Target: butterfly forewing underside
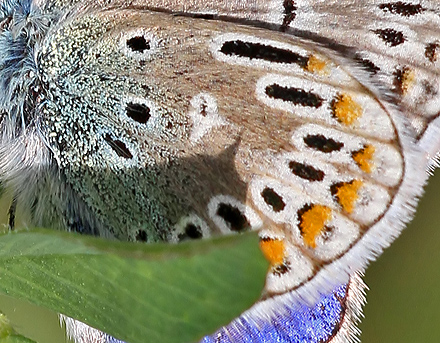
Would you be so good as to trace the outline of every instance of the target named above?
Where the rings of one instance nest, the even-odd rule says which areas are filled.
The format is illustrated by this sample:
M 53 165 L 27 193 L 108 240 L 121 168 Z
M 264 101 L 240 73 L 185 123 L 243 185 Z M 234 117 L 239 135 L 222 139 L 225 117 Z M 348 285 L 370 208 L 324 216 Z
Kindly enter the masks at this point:
M 231 1 L 225 0 L 184 2 L 177 0 L 154 0 L 149 3 L 151 7 L 164 7 L 169 11 L 188 12 L 198 14 L 208 14 L 258 22 L 266 24 L 270 23 L 280 30 L 297 35 L 305 36 L 318 42 L 330 44 L 335 49 L 344 50 L 348 48 L 350 52 L 346 51 L 357 65 L 368 72 L 364 77 L 374 80 L 374 84 L 381 86 L 377 95 L 383 97 L 392 95 L 394 101 L 399 103 L 401 111 L 411 118 L 412 124 L 420 137 L 424 133 L 429 123 L 437 118 L 440 108 L 440 96 L 438 79 L 440 74 L 440 40 L 438 30 L 440 23 L 440 7 L 437 1 L 428 0 L 418 1 L 399 1 L 381 0 L 377 1 L 327 0 L 256 0 L 252 1 L 242 0 Z M 144 1 L 132 1 L 133 5 L 141 5 Z
M 304 2 L 283 1 L 227 2 L 171 2 L 145 1 L 79 3 L 65 16 L 56 16 L 56 9 L 70 2 L 39 2 L 43 13 L 50 7 L 54 14 L 34 49 L 36 79 L 32 97 L 34 112 L 24 113 L 27 129 L 3 138 L 0 153 L 5 162 L 9 157 L 6 142 L 27 157 L 38 146 L 41 154 L 26 171 L 40 175 L 38 182 L 18 184 L 17 174 L 24 169 L 2 161 L 3 182 L 18 189 L 18 196 L 30 205 L 35 224 L 100 234 L 126 240 L 159 241 L 178 241 L 252 229 L 259 230 L 262 250 L 271 264 L 266 283 L 265 298 L 296 289 L 302 297 L 314 302 L 317 293 L 329 291 L 354 271 L 363 267 L 394 239 L 410 216 L 424 181 L 426 159 L 415 142 L 437 113 L 437 94 L 434 90 L 415 105 L 413 99 L 427 82 L 438 88 L 437 47 L 433 47 L 430 60 L 411 59 L 363 42 L 355 44 L 356 35 L 350 35 L 339 45 L 330 44 L 340 33 L 331 23 L 333 4 L 314 1 L 300 13 L 295 12 Z M 313 34 L 306 34 L 312 28 L 296 22 L 305 13 L 320 18 Z M 394 71 L 402 64 L 412 70 L 414 77 L 405 76 L 392 80 Z M 351 17 L 348 23 L 358 35 L 369 37 L 365 28 Z M 373 68 L 384 85 L 380 87 L 372 80 Z M 15 118 L 11 115 L 1 122 L 6 129 Z M 420 32 L 435 32 L 430 22 Z M 57 187 L 61 189 L 49 196 L 43 191 Z M 376 61 L 371 55 L 385 63 L 368 69 Z M 359 16 L 371 10 L 369 6 L 362 7 Z M 391 7 L 384 14 L 395 15 L 396 10 Z

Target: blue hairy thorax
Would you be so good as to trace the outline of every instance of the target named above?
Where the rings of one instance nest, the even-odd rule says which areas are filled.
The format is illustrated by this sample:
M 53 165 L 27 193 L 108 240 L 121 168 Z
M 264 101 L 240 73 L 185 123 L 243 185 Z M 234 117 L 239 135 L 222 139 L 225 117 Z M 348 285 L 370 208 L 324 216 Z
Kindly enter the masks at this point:
M 33 121 L 37 102 L 41 91 L 39 87 L 38 72 L 36 65 L 36 50 L 44 37 L 53 18 L 49 15 L 42 13 L 32 0 L 6 0 L 1 2 L 0 9 L 0 25 L 1 29 L 0 40 L 0 108 L 3 137 L 14 137 Z
M 0 187 L 13 194 L 14 199 L 9 210 L 9 227 L 14 228 L 14 215 L 17 202 L 23 202 L 23 209 L 34 211 L 34 206 L 37 202 L 36 198 L 41 190 L 48 187 L 46 183 L 40 180 L 49 180 L 48 175 L 53 172 L 47 167 L 51 165 L 50 152 L 43 134 L 40 129 L 41 114 L 40 109 L 46 98 L 46 87 L 43 86 L 37 61 L 40 48 L 52 24 L 57 22 L 58 12 L 50 12 L 44 10 L 46 2 L 28 0 L 0 0 Z M 51 178 L 50 184 L 58 182 L 58 178 Z M 56 215 L 50 214 L 51 219 Z

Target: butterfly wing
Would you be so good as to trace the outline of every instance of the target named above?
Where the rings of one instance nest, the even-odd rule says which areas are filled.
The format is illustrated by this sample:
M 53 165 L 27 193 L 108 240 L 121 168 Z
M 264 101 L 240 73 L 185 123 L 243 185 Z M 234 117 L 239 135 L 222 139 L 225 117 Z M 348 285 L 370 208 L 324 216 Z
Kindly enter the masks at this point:
M 314 33 L 318 39 L 328 38 L 337 46 L 354 48 L 358 62 L 391 91 L 395 94 L 414 121 L 414 126 L 420 135 L 426 128 L 428 123 L 439 115 L 440 110 L 439 106 L 440 40 L 438 29 L 440 22 L 440 8 L 437 1 L 368 1 L 356 2 L 348 0 L 338 1 L 317 0 L 283 1 L 248 1 L 216 1 L 211 3 L 193 1 L 189 4 L 173 1 L 166 2 L 168 6 L 175 11 L 181 11 L 197 13 L 207 13 L 275 24 L 285 31 L 300 34 Z M 158 0 L 157 7 L 163 2 Z M 156 5 L 153 1 L 152 6 Z
M 437 1 L 366 1 L 288 0 L 269 1 L 265 0 L 207 1 L 193 1 L 189 3 L 176 1 L 153 0 L 148 3 L 152 8 L 165 6 L 168 10 L 212 15 L 273 24 L 281 30 L 298 35 L 305 35 L 321 43 L 326 39 L 326 43 L 350 56 L 354 62 L 352 72 L 356 73 L 357 67 L 366 70 L 367 74 L 356 75 L 359 81 L 375 92 L 377 97 L 385 103 L 389 102 L 391 97 L 392 103 L 399 106 L 399 110 L 409 118 L 422 148 L 430 158 L 434 157 L 440 149 L 438 139 L 440 104 L 439 80 L 440 72 L 440 37 L 438 30 L 440 23 L 440 7 Z M 136 4 L 144 4 L 143 0 L 132 2 Z
M 438 137 L 440 106 L 440 35 L 438 29 L 440 22 L 440 7 L 437 1 L 381 1 L 377 2 L 365 1 L 360 5 L 354 2 L 303 1 L 295 3 L 295 8 L 292 12 L 292 18 L 287 27 L 307 31 L 313 24 L 313 32 L 356 49 L 354 58 L 368 71 L 371 78 L 380 82 L 381 88 L 386 86 L 387 93 L 391 94 L 400 111 L 410 118 L 410 122 L 417 133 L 417 137 L 421 147 L 432 159 L 440 149 Z M 383 90 L 377 92 L 378 97 L 384 98 L 380 93 L 384 94 Z
M 27 129 L 18 138 L 25 154 L 32 155 L 32 148 L 39 147 L 48 163 L 32 164 L 33 169 L 48 170 L 33 189 L 19 184 L 22 199 L 29 199 L 35 223 L 52 225 L 54 216 L 61 227 L 103 233 L 122 239 L 151 241 L 184 239 L 254 229 L 260 230 L 262 248 L 271 263 L 265 290 L 266 299 L 296 289 L 298 295 L 314 302 L 320 292 L 330 291 L 334 285 L 347 281 L 350 273 L 362 267 L 394 239 L 410 216 L 424 180 L 423 156 L 418 150 L 404 118 L 340 65 L 341 56 L 314 41 L 270 29 L 257 23 L 241 25 L 232 20 L 203 19 L 132 6 L 122 7 L 115 4 L 104 7 L 76 7 L 65 16 L 54 16 L 33 50 L 37 83 Z M 50 205 L 46 201 L 49 186 L 57 190 L 49 195 Z M 18 175 L 19 163 L 8 175 Z M 3 146 L 3 160 L 11 160 Z M 29 145 L 29 136 L 38 142 Z
M 356 326 L 359 321 L 365 301 L 365 285 L 360 278 L 359 274 L 355 273 L 348 283 L 337 287 L 326 295 L 321 296 L 316 304 L 312 306 L 308 306 L 286 298 L 277 303 L 271 303 L 272 299 L 267 300 L 268 304 L 263 301 L 247 311 L 241 316 L 212 335 L 204 338 L 200 343 L 208 343 L 215 342 L 224 343 L 247 342 L 315 342 L 335 343 L 342 342 L 354 342 L 358 340 L 359 331 Z M 257 319 L 253 316 L 255 311 L 261 311 L 263 307 L 276 308 L 274 315 L 272 319 Z

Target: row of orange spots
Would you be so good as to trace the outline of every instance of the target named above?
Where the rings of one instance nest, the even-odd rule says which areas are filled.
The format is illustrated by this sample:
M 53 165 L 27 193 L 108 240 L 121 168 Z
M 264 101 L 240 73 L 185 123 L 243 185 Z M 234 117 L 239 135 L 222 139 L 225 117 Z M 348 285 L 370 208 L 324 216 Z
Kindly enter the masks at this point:
M 325 229 L 327 223 L 332 219 L 332 210 L 328 206 L 312 204 L 306 206 L 298 212 L 299 220 L 299 226 L 302 237 L 307 247 L 316 248 L 316 239 Z M 355 179 L 349 182 L 340 183 L 336 185 L 334 195 L 341 207 L 348 213 L 352 213 L 356 202 L 359 196 L 358 192 L 364 183 L 360 180 Z M 262 238 L 260 241 L 260 247 L 266 259 L 267 259 L 273 267 L 284 263 L 285 255 L 285 244 L 283 240 L 270 238 Z
M 299 225 L 304 242 L 309 248 L 316 248 L 316 239 L 324 230 L 327 223 L 331 220 L 332 210 L 327 206 L 311 204 L 307 206 L 299 215 L 300 224 Z M 354 205 L 358 197 L 358 191 L 363 184 L 363 182 L 359 180 L 353 180 L 353 181 L 339 184 L 337 188 L 335 196 L 341 206 L 347 213 L 351 213 L 354 209 Z M 273 266 L 282 264 L 285 257 L 285 243 L 279 239 L 265 238 L 260 240 L 260 247 L 265 257 L 270 263 Z
M 362 106 L 357 103 L 350 95 L 344 93 L 338 95 L 332 103 L 332 107 L 333 113 L 337 120 L 347 126 L 353 124 L 358 118 L 362 116 L 363 112 Z M 321 59 L 315 55 L 311 55 L 308 60 L 307 65 L 305 68 L 307 71 L 312 72 L 318 74 L 325 74 L 328 68 L 327 62 Z

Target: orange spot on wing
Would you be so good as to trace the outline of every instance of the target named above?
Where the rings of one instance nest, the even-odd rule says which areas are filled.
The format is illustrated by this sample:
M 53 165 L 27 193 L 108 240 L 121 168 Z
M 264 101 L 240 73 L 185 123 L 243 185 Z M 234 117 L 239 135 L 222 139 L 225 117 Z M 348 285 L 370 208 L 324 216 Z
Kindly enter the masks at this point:
M 354 101 L 352 97 L 347 94 L 339 94 L 336 98 L 332 103 L 332 107 L 333 113 L 337 120 L 343 124 L 348 126 L 355 122 L 355 120 L 362 116 L 363 112 L 362 107 L 358 103 Z
M 319 205 L 308 205 L 298 212 L 300 222 L 299 226 L 304 241 L 306 245 L 312 248 L 316 248 L 316 237 L 321 234 L 325 227 L 325 225 L 331 218 L 331 209 L 325 206 Z
M 324 72 L 327 66 L 327 63 L 323 60 L 315 56 L 316 55 L 311 55 L 308 60 L 307 67 L 306 65 L 306 70 L 310 72 L 317 73 L 319 74 Z
M 409 68 L 405 68 L 401 76 L 400 82 L 401 82 L 400 87 L 402 94 L 406 95 L 414 83 L 415 78 L 415 74 L 414 70 Z
M 352 157 L 353 159 L 357 164 L 361 170 L 367 173 L 371 173 L 373 164 L 372 161 L 374 154 L 375 150 L 374 146 L 370 145 L 367 145 L 362 149 L 352 153 Z
M 358 191 L 363 184 L 363 182 L 359 180 L 354 180 L 350 182 L 341 183 L 336 185 L 333 193 L 336 198 L 338 202 L 346 212 L 351 213 L 354 209 L 354 205 L 359 196 L 358 195 Z
M 264 256 L 268 260 L 271 265 L 279 265 L 283 263 L 285 255 L 285 245 L 283 241 L 278 239 L 266 238 L 261 239 L 259 244 Z

